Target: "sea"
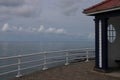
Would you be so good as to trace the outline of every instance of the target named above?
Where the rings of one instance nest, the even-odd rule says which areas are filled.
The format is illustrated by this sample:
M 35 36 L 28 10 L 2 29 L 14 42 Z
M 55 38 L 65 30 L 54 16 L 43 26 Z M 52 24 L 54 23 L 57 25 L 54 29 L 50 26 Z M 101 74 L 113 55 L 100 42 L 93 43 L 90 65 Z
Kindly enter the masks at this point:
M 53 41 L 49 42 L 41 42 L 35 41 L 37 42 L 31 41 L 24 41 L 20 42 L 19 40 L 19 42 L 15 41 L 11 41 L 7 42 L 1 41 L 0 44 L 0 57 L 5 57 L 12 56 L 21 55 L 34 53 L 38 52 L 49 51 L 66 50 L 74 49 L 89 48 L 94 48 L 95 46 L 95 45 L 94 41 L 69 41 L 71 42 L 64 41 L 54 42 L 56 41 L 52 42 Z
M 88 48 L 95 48 L 95 44 L 94 41 L 49 41 L 51 42 L 47 41 L 48 42 L 44 41 L 46 42 L 42 41 L 43 42 L 37 41 L 1 41 L 0 44 L 0 58 L 5 57 L 20 55 L 35 53 L 47 51 L 56 51 L 60 50 L 58 51 L 63 50 L 77 49 Z M 4 76 L 0 76 L 0 80 L 8 80 L 7 77 L 8 75 Z M 16 75 L 14 74 L 12 75 L 10 75 L 10 77 Z M 3 63 L 0 61 L 1 62 L 0 65 L 3 66 L 1 65 L 5 63 Z

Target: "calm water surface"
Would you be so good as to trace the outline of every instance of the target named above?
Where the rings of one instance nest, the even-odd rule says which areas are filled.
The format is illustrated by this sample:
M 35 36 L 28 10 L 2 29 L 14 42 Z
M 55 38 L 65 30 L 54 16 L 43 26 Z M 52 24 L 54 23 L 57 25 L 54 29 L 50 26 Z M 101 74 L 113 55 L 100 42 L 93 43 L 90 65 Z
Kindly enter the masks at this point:
M 20 55 L 24 54 L 28 54 L 44 51 L 49 51 L 60 50 L 73 49 L 88 48 L 94 48 L 94 42 L 86 41 L 82 41 L 80 42 L 0 42 L 0 57 L 9 56 Z

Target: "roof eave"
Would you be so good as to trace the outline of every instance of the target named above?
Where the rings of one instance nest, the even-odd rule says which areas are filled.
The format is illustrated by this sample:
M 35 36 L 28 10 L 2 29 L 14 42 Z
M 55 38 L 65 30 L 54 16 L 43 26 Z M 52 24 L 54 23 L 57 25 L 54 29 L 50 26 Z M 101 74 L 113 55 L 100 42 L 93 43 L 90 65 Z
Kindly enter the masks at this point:
M 93 16 L 97 14 L 108 12 L 113 11 L 120 10 L 120 7 L 115 7 L 117 8 L 114 8 L 103 10 L 92 12 L 83 12 L 88 16 Z

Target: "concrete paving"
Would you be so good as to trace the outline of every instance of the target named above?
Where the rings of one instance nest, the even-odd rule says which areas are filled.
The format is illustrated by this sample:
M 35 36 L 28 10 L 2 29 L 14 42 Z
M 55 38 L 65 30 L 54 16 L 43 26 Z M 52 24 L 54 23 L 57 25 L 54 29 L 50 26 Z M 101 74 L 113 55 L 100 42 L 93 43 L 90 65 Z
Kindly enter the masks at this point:
M 103 73 L 95 72 L 93 71 L 94 65 L 94 61 L 91 61 L 87 62 L 81 62 L 73 63 L 69 65 L 65 66 L 61 66 L 48 69 L 49 70 L 41 71 L 37 71 L 33 73 L 26 75 L 23 76 L 19 78 L 15 78 L 11 80 L 120 80 L 120 77 L 115 77 L 116 76 L 120 76 L 117 74 L 112 74 L 112 73 L 108 75 L 108 73 Z M 114 77 L 112 76 L 110 75 L 115 75 Z

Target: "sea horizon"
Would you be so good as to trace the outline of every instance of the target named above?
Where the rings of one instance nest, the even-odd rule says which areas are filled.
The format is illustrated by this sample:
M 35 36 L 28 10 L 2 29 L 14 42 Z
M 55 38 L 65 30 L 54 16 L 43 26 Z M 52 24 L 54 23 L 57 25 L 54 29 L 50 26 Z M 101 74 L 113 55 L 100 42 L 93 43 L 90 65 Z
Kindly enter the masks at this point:
M 74 49 L 87 48 L 92 48 L 96 47 L 93 45 L 95 44 L 94 41 L 0 41 L 0 53 L 1 51 L 0 57 L 12 56 L 21 55 L 35 53 L 45 51 L 51 51 L 66 50 Z

